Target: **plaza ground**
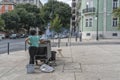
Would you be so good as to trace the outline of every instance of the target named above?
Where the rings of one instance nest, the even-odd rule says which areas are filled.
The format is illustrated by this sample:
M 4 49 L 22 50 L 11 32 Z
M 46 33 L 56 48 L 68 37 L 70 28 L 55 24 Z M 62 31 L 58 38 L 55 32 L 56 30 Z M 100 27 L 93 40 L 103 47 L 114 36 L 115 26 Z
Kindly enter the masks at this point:
M 101 44 L 91 45 L 86 45 L 82 44 L 82 45 L 71 46 L 61 47 L 62 51 L 62 53 L 64 56 L 65 57 L 61 57 L 60 54 L 57 53 L 57 61 L 56 59 L 57 66 L 55 67 L 55 71 L 52 73 L 44 73 L 39 70 L 39 66 L 35 66 L 35 73 L 31 74 L 27 74 L 26 71 L 26 66 L 28 62 L 29 56 L 27 51 L 19 51 L 10 53 L 10 55 L 5 54 L 1 54 L 0 57 L 0 80 L 120 80 L 120 48 L 119 41 L 118 39 L 116 40 L 102 40 L 98 42 Z M 83 42 L 92 43 L 97 42 L 94 40 L 89 41 L 85 41 Z M 108 44 L 101 45 L 102 41 L 103 42 L 105 43 L 110 42 L 114 44 Z M 56 50 L 59 48 L 55 47 L 52 47 L 52 50 Z M 116 42 L 119 44 L 115 44 L 112 42 Z M 72 41 L 74 42 L 73 39 Z

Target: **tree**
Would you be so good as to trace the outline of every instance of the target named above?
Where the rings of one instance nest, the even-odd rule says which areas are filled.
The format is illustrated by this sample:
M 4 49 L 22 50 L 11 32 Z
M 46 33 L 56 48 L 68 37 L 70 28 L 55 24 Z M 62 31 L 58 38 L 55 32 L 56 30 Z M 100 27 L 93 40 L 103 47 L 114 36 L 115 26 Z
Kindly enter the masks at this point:
M 58 15 L 56 13 L 56 17 L 52 20 L 54 21 L 51 21 L 51 25 L 50 29 L 54 30 L 58 35 L 58 47 L 60 47 L 60 38 L 61 28 L 62 26 L 61 21 Z
M 62 2 L 54 1 L 47 1 L 49 2 L 45 4 L 41 10 L 41 14 L 43 17 L 46 23 L 49 23 L 52 18 L 53 20 L 56 16 L 54 15 L 58 14 L 61 21 L 62 26 L 65 28 L 69 28 L 70 26 L 71 11 L 71 7 L 67 4 Z
M 114 16 L 119 18 L 118 27 L 119 30 L 120 28 L 120 8 L 118 8 L 113 11 Z
M 27 13 L 25 17 L 26 23 L 25 21 L 25 26 L 29 33 L 30 28 L 33 27 L 31 28 L 35 27 L 33 28 L 37 27 L 35 25 L 35 20 L 36 18 L 34 14 L 32 13 Z
M 52 22 L 51 20 L 51 27 L 49 27 L 59 34 L 61 32 L 61 28 L 62 26 L 61 21 L 58 15 L 56 15 L 56 16 L 53 20 Z
M 28 3 L 26 4 L 20 4 L 16 5 L 15 9 L 23 8 L 28 12 L 37 14 L 38 13 L 39 15 L 40 11 L 40 10 L 41 9 L 36 7 L 38 6 L 34 5 Z
M 37 8 L 37 6 L 29 4 L 18 4 L 15 8 L 15 9 L 20 17 L 21 19 L 20 24 L 21 22 L 22 27 L 28 30 L 28 34 L 29 32 L 30 27 L 35 27 L 33 28 L 37 27 L 41 28 L 41 24 L 42 26 L 44 24 L 44 20 L 42 18 L 40 14 L 40 8 Z
M 18 25 L 18 24 L 20 20 L 19 16 L 18 15 L 15 11 L 10 11 L 12 12 L 9 12 L 2 14 L 1 18 L 2 16 L 2 18 L 5 22 L 5 29 L 12 30 L 16 31 L 17 33 L 20 28 Z
M 5 24 L 3 19 L 0 17 L 0 30 L 4 30 L 4 24 Z

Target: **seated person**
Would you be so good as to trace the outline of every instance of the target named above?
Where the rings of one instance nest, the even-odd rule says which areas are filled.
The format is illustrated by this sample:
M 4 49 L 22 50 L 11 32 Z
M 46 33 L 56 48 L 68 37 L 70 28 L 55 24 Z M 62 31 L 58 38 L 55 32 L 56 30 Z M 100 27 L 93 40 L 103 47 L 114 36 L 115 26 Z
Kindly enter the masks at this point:
M 48 40 L 47 34 L 46 36 L 45 31 L 43 31 L 40 39 L 41 45 L 43 42 L 43 44 L 51 41 Z

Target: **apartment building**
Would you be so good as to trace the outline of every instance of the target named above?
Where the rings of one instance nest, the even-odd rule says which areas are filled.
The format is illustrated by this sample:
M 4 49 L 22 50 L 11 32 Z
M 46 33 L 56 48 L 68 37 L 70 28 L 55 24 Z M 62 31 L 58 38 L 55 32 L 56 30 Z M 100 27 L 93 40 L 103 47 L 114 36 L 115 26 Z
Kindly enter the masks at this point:
M 86 39 L 86 38 L 91 39 L 96 39 L 98 36 L 98 39 L 103 38 L 120 38 L 120 31 L 118 29 L 118 21 L 119 19 L 112 14 L 113 10 L 119 7 L 120 7 L 120 0 L 81 0 L 81 4 L 80 2 L 81 5 L 79 11 L 81 15 L 80 16 L 80 21 L 79 25 L 80 23 L 79 27 L 82 32 L 83 37 L 82 35 L 82 37 Z
M 71 11 L 72 15 L 71 20 L 71 26 L 70 29 L 71 27 L 71 32 L 75 32 L 76 30 L 76 0 L 72 0 L 72 6 L 70 7 L 72 7 Z
M 14 2 L 14 3 L 18 4 L 23 3 L 24 4 L 28 3 L 36 5 L 38 7 L 42 7 L 42 4 L 40 0 L 13 0 Z
M 42 4 L 40 0 L 3 0 L 1 1 L 7 2 L 11 2 L 17 4 L 24 4 L 28 3 L 36 5 L 38 8 L 43 6 L 42 5 Z
M 2 14 L 6 12 L 10 11 L 14 9 L 14 3 L 12 2 L 8 2 L 7 0 L 5 1 L 0 2 L 0 14 Z

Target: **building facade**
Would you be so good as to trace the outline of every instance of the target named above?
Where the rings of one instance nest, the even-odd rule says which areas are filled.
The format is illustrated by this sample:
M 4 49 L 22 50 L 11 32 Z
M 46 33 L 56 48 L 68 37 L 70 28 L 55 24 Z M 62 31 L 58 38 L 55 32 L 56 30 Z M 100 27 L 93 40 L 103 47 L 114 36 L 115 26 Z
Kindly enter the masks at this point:
M 120 31 L 118 29 L 118 21 L 119 19 L 112 14 L 113 10 L 119 7 L 120 7 L 120 0 L 81 0 L 79 12 L 80 16 L 79 27 L 82 32 L 82 36 L 84 40 L 84 38 L 87 39 L 85 38 L 92 39 L 97 39 L 97 37 L 100 38 L 120 38 Z
M 40 0 L 2 0 L 6 2 L 7 1 L 12 2 L 16 4 L 24 4 L 28 3 L 36 5 L 38 8 L 42 7 L 42 4 Z
M 71 22 L 71 28 L 70 26 L 71 30 L 70 28 L 71 32 L 75 32 L 76 30 L 76 11 L 77 7 L 76 9 L 76 3 L 77 1 L 76 0 L 72 0 L 71 10 L 72 18 L 71 16 L 71 20 L 70 24 Z
M 0 5 L 0 14 L 2 14 L 6 12 L 10 11 L 14 9 L 14 3 L 6 1 L 7 2 L 1 2 Z

